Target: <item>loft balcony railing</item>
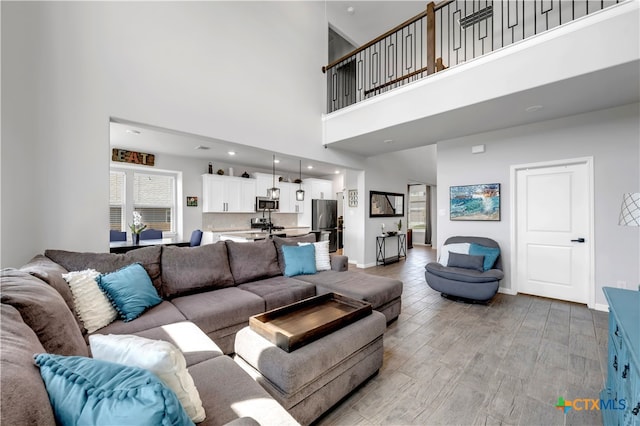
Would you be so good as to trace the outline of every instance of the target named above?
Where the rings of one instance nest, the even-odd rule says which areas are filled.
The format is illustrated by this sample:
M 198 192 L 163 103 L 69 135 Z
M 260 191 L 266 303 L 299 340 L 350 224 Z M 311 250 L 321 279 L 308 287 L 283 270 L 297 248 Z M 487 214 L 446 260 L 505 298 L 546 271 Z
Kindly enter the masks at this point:
M 432 2 L 426 5 L 426 10 L 344 56 L 322 68 L 327 75 L 327 112 L 329 113 L 470 60 L 618 3 L 625 0 L 461 0 L 449 0 L 436 4 Z

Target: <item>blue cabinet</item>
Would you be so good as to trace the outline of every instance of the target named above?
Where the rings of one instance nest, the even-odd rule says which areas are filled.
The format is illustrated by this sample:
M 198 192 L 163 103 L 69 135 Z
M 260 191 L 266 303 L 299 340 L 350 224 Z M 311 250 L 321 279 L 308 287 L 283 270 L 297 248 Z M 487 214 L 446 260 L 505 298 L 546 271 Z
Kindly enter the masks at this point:
M 605 388 L 601 393 L 601 409 L 604 425 L 640 426 L 640 291 L 636 291 L 605 287 L 604 292 L 609 304 L 609 331 L 607 377 Z

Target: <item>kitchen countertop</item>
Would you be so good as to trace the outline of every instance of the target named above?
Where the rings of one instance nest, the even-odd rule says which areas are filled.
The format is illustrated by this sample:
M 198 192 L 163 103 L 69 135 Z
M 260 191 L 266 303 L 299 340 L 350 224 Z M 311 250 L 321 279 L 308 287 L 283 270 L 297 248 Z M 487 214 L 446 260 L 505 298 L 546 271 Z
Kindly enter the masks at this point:
M 271 234 L 269 232 L 265 232 L 259 231 L 261 232 L 229 233 L 221 233 L 221 239 L 240 240 L 262 240 L 267 238 L 271 235 L 287 235 L 283 232 L 275 232 Z
M 292 237 L 298 236 L 305 235 L 309 233 L 308 228 L 304 227 L 305 228 L 286 228 L 282 230 L 274 230 L 270 233 L 265 231 L 247 231 L 225 232 L 220 232 L 221 238 L 224 238 L 234 240 L 234 239 L 255 240 L 265 239 L 272 235 Z
M 250 228 L 227 228 L 209 229 L 203 232 L 209 232 L 221 234 L 230 233 L 249 233 L 262 232 L 257 228 Z M 285 227 L 283 231 L 288 231 L 295 232 L 304 231 L 308 232 L 311 228 L 308 226 L 301 226 L 299 227 Z

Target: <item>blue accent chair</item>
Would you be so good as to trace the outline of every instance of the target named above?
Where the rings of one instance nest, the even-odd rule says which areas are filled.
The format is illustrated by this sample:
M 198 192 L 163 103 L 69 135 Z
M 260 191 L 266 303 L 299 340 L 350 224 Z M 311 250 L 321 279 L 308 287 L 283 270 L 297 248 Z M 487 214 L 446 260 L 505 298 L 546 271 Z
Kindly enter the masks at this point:
M 437 262 L 428 263 L 425 267 L 425 281 L 433 289 L 441 293 L 444 297 L 471 302 L 488 302 L 497 293 L 499 286 L 499 281 L 505 277 L 502 268 L 501 258 L 499 255 L 492 269 L 482 272 L 474 270 L 455 267 L 444 266 Z M 499 248 L 498 243 L 492 239 L 481 237 L 455 236 L 447 239 L 444 244 L 465 243 L 473 243 L 487 247 Z

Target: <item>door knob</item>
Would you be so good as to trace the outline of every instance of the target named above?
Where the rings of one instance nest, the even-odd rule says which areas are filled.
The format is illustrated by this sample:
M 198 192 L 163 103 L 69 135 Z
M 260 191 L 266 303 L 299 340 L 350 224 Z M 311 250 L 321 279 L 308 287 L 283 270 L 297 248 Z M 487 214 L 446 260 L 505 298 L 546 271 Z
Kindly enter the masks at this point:
M 585 239 L 583 238 L 577 238 L 579 239 L 574 239 L 570 241 L 573 242 L 584 243 L 585 241 Z

